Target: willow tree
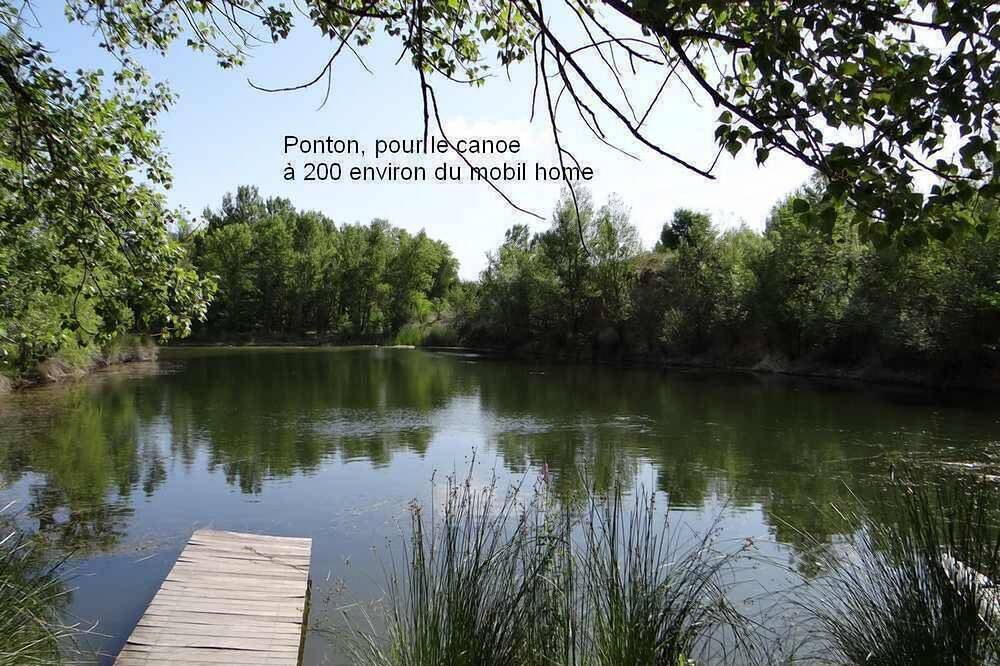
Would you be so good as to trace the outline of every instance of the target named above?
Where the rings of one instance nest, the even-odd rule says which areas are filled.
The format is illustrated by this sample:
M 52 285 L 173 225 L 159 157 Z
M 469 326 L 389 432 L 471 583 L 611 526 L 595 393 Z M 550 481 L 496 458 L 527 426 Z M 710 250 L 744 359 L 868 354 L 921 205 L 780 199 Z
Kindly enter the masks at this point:
M 399 41 L 422 93 L 424 126 L 445 135 L 435 87 L 444 80 L 480 85 L 497 70 L 528 60 L 537 77 L 531 104 L 549 122 L 560 162 L 574 164 L 573 147 L 558 130 L 567 113 L 577 115 L 598 139 L 637 157 L 643 150 L 710 179 L 720 155 L 751 150 L 760 165 L 776 152 L 785 153 L 815 170 L 829 182 L 827 199 L 850 204 L 863 234 L 876 242 L 899 236 L 909 242 L 944 236 L 975 222 L 968 209 L 997 196 L 997 107 L 1000 85 L 996 53 L 1000 36 L 1000 6 L 991 0 L 796 0 L 792 1 L 588 0 L 299 0 L 296 11 L 272 0 L 68 0 L 70 17 L 99 27 L 108 49 L 123 54 L 138 46 L 164 49 L 177 38 L 215 53 L 223 67 L 239 65 L 249 42 L 288 39 L 295 20 L 311 25 L 331 40 L 330 50 L 310 79 L 273 90 L 330 85 L 335 61 L 348 56 L 363 60 L 365 50 L 379 32 Z M 703 157 L 677 154 L 653 137 L 649 126 L 666 87 L 675 82 L 716 107 L 715 151 Z M 832 205 L 811 212 L 803 200 L 798 211 L 821 225 L 830 225 Z M 641 101 L 628 92 L 638 83 L 653 81 L 658 92 Z M 611 139 L 624 135 L 632 145 L 620 145 Z

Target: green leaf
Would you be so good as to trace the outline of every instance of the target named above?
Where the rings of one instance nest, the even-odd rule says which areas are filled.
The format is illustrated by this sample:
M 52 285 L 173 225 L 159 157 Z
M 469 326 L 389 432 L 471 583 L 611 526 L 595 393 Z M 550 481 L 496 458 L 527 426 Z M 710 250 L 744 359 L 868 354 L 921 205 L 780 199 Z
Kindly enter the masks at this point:
M 837 211 L 835 207 L 828 205 L 819 213 L 820 227 L 824 234 L 828 236 L 832 235 L 837 219 Z

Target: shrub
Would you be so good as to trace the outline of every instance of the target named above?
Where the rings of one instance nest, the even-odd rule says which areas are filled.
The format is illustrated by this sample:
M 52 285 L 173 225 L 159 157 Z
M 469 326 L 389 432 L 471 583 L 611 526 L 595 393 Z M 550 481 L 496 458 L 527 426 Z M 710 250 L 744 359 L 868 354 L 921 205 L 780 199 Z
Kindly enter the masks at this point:
M 416 324 L 407 324 L 401 328 L 395 337 L 394 344 L 399 345 L 403 345 L 418 346 L 424 343 L 425 335 L 423 328 Z

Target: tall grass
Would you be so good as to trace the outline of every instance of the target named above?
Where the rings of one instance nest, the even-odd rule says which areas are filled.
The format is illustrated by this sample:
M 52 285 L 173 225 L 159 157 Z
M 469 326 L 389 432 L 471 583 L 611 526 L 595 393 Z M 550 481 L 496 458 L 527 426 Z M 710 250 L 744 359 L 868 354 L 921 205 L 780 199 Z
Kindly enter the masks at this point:
M 524 493 L 519 486 L 501 496 L 494 481 L 482 488 L 449 480 L 441 515 L 427 515 L 422 507 L 412 506 L 410 537 L 402 560 L 389 563 L 383 632 L 359 631 L 353 650 L 355 663 L 366 666 L 523 665 L 607 666 L 622 664 L 682 665 L 696 654 L 722 655 L 717 640 L 726 628 L 742 633 L 742 621 L 725 599 L 719 578 L 731 557 L 714 552 L 709 537 L 682 551 L 652 500 L 637 499 L 631 511 L 626 509 L 620 488 L 607 498 L 591 497 L 589 509 L 581 517 L 551 504 L 543 486 Z
M 539 539 L 529 513 L 518 506 L 518 488 L 499 498 L 495 483 L 484 489 L 475 489 L 469 480 L 459 485 L 449 480 L 442 515 L 435 515 L 433 505 L 429 517 L 419 505 L 411 506 L 411 530 L 402 568 L 393 560 L 387 572 L 388 579 L 385 641 L 368 632 L 355 648 L 356 663 L 386 666 L 420 666 L 431 664 L 476 665 L 480 664 L 513 665 L 531 663 L 532 645 L 539 628 L 530 621 L 538 610 L 535 585 L 555 554 L 554 541 Z
M 936 484 L 911 481 L 895 484 L 888 502 L 889 517 L 881 518 L 872 508 L 863 513 L 861 529 L 846 551 L 850 556 L 847 562 L 840 562 L 820 584 L 822 594 L 803 603 L 820 625 L 820 636 L 832 662 L 850 664 L 919 665 L 1000 664 L 1000 560 L 1000 491 L 995 484 L 959 479 Z
M 60 625 L 60 612 L 68 599 L 66 588 L 56 572 L 61 563 L 44 565 L 34 545 L 26 537 L 11 529 L 4 529 L 0 541 L 0 666 L 40 663 L 49 664 L 60 662 L 60 643 L 72 634 L 72 629 Z
M 589 515 L 582 528 L 582 548 L 577 558 L 583 593 L 582 621 L 585 661 L 596 666 L 613 666 L 623 664 L 686 664 L 695 656 L 699 663 L 725 663 L 729 652 L 749 649 L 743 619 L 726 600 L 723 575 L 735 555 L 719 553 L 713 546 L 711 530 L 699 535 L 671 530 L 665 516 L 657 513 L 655 495 L 637 494 L 631 512 L 625 510 L 620 489 L 608 498 L 591 502 Z

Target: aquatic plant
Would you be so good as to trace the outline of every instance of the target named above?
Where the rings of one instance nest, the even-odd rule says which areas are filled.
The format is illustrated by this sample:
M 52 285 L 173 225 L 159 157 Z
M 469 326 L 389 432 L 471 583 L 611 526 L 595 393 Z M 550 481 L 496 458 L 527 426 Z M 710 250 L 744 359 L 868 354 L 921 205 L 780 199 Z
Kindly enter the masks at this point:
M 445 502 L 439 516 L 432 505 L 429 515 L 421 505 L 411 504 L 411 529 L 401 568 L 394 557 L 387 569 L 386 635 L 383 641 L 373 633 L 364 633 L 354 649 L 355 663 L 386 666 L 422 666 L 427 664 L 510 665 L 523 664 L 537 636 L 539 616 L 535 587 L 555 553 L 554 542 L 539 538 L 528 512 L 519 507 L 517 487 L 499 497 L 495 482 L 484 488 L 475 488 L 469 478 L 463 484 L 448 480 Z
M 825 664 L 1000 664 L 1000 494 L 992 484 L 964 479 L 935 483 L 912 480 L 894 482 L 886 502 L 858 504 L 851 516 L 838 510 L 851 536 L 823 551 L 822 574 L 790 593 L 798 611 L 806 610 L 806 622 L 792 630 L 781 650 L 764 644 L 777 635 L 738 613 L 726 596 L 739 582 L 729 578 L 744 551 L 724 552 L 715 543 L 715 528 L 692 532 L 671 524 L 667 507 L 657 505 L 659 495 L 636 491 L 630 501 L 619 485 L 602 496 L 590 490 L 585 505 L 561 503 L 551 494 L 545 472 L 533 492 L 517 487 L 501 495 L 494 480 L 482 487 L 450 481 L 439 513 L 414 504 L 402 558 L 389 563 L 382 630 L 355 631 L 354 658 L 360 666 L 496 665 L 563 666 L 671 665 L 766 662 L 780 654 L 809 658 L 810 649 Z
M 745 621 L 726 599 L 723 575 L 738 553 L 720 553 L 713 545 L 713 529 L 699 534 L 684 534 L 670 528 L 665 512 L 657 512 L 656 496 L 638 492 L 630 512 L 623 505 L 623 494 L 619 487 L 607 498 L 591 500 L 589 513 L 582 526 L 582 546 L 578 555 L 578 575 L 583 596 L 582 622 L 585 663 L 601 666 L 628 664 L 688 664 L 694 655 L 699 663 L 725 663 L 730 652 L 748 654 L 750 650 Z
M 358 630 L 352 650 L 355 662 L 364 666 L 491 665 L 538 665 L 687 664 L 692 655 L 710 655 L 716 664 L 728 649 L 747 645 L 741 618 L 725 599 L 719 575 L 734 556 L 716 553 L 709 534 L 693 546 L 682 551 L 653 499 L 639 494 L 631 510 L 625 506 L 620 486 L 604 499 L 591 494 L 589 509 L 580 516 L 550 500 L 543 483 L 526 493 L 519 486 L 500 494 L 494 481 L 479 490 L 468 480 L 457 484 L 450 480 L 440 517 L 418 505 L 411 506 L 411 526 L 402 562 L 393 559 L 388 566 L 383 632 Z M 725 649 L 715 649 L 726 630 L 731 630 Z
M 948 480 L 937 484 L 909 479 L 893 485 L 886 518 L 872 506 L 862 514 L 862 526 L 830 573 L 819 581 L 819 594 L 801 602 L 819 623 L 818 637 L 832 661 L 847 664 L 1000 664 L 1000 542 L 1000 492 L 995 484 L 967 479 Z
M 73 629 L 60 624 L 60 613 L 68 597 L 66 587 L 57 572 L 63 561 L 46 564 L 33 543 L 23 534 L 12 528 L 0 526 L 0 651 L 0 666 L 40 663 L 50 664 L 59 662 L 61 642 L 72 635 Z

